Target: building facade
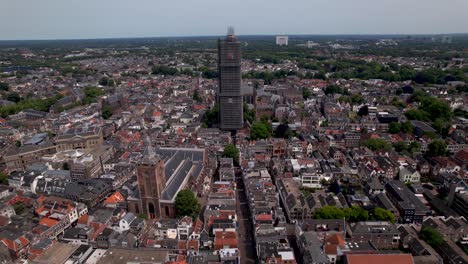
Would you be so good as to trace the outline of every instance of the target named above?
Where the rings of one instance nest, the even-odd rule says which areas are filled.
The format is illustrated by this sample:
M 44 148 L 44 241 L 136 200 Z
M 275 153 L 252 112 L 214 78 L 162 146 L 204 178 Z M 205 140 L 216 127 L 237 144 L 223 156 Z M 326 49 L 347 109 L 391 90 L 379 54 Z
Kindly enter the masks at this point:
M 151 147 L 148 147 L 143 157 L 137 165 L 137 176 L 140 195 L 141 212 L 147 216 L 150 219 L 156 218 L 161 216 L 161 211 L 160 202 L 161 194 L 166 184 L 166 179 L 164 167 L 164 161 L 157 156 L 153 151 Z
M 219 82 L 219 88 L 217 101 L 219 106 L 219 121 L 220 129 L 230 131 L 234 131 L 243 127 L 243 102 L 241 90 L 241 60 L 240 43 L 237 39 L 232 28 L 230 28 L 227 37 L 224 39 L 220 39 L 218 43 L 218 60 Z

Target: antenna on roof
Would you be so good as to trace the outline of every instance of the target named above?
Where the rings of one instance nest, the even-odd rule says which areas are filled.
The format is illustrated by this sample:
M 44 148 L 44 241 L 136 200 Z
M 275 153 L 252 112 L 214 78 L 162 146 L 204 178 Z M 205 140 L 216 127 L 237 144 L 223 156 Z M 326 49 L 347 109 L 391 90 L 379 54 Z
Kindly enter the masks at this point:
M 231 36 L 235 35 L 234 27 L 230 26 L 229 25 L 227 35 L 229 36 L 233 35 Z
M 152 143 L 149 135 L 147 135 L 147 155 L 151 158 L 155 157 L 155 152 L 152 146 Z

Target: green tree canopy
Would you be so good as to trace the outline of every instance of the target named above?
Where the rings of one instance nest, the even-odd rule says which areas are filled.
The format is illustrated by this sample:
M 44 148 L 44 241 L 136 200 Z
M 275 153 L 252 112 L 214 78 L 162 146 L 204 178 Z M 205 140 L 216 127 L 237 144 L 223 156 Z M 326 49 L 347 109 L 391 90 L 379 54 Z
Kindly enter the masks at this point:
M 176 217 L 180 218 L 185 216 L 189 216 L 193 218 L 193 219 L 197 218 L 200 211 L 200 205 L 194 194 L 191 190 L 186 189 L 179 192 L 176 197 L 175 202 L 175 207 Z
M 390 150 L 391 148 L 391 147 L 390 143 L 389 143 L 383 139 L 377 138 L 376 139 L 370 138 L 362 143 L 370 149 L 375 151 L 384 150 Z
M 214 79 L 218 77 L 218 72 L 215 70 L 207 67 L 203 67 L 200 69 L 202 73 L 202 77 L 205 78 L 210 79 Z
M 138 218 L 147 220 L 147 216 L 145 214 L 141 213 L 139 215 L 138 213 Z
M 350 95 L 349 91 L 345 88 L 341 87 L 337 85 L 330 85 L 326 87 L 324 91 L 326 95 L 333 94 L 339 94 L 346 95 Z
M 431 157 L 439 156 L 443 156 L 446 154 L 447 148 L 447 144 L 442 140 L 433 140 L 428 146 L 427 155 Z
M 20 95 L 16 92 L 12 92 L 10 93 L 6 96 L 6 100 L 13 102 L 18 103 L 21 99 Z
M 395 134 L 400 133 L 401 129 L 401 124 L 398 122 L 393 122 L 389 124 L 388 132 L 392 134 Z
M 199 93 L 199 92 L 197 88 L 194 92 L 193 96 L 192 97 L 193 100 L 197 102 L 202 102 L 203 100 Z
M 165 65 L 158 65 L 152 67 L 152 74 L 155 75 L 175 75 L 179 72 L 178 71 L 176 68 L 167 66 Z
M 68 162 L 64 162 L 62 165 L 62 169 L 65 170 L 70 170 L 70 166 Z
M 449 123 L 444 121 L 445 120 L 441 118 L 437 118 L 432 124 L 432 126 L 437 132 L 439 134 L 444 137 L 447 137 L 449 132 L 450 125 Z
M 109 78 L 107 76 L 103 76 L 103 78 L 102 76 L 98 83 L 103 86 L 107 86 L 109 81 Z
M 358 113 L 358 114 L 360 117 L 369 115 L 369 109 L 367 105 L 362 106 L 359 110 Z
M 313 218 L 318 219 L 341 219 L 345 218 L 348 222 L 354 222 L 371 220 L 380 221 L 386 221 L 395 222 L 394 215 L 389 211 L 378 207 L 373 210 L 371 215 L 369 215 L 369 212 L 362 208 L 358 206 L 353 206 L 350 208 L 337 208 L 333 206 L 325 206 L 318 209 L 313 213 Z
M 280 124 L 276 129 L 274 135 L 275 137 L 282 138 L 291 138 L 293 135 L 293 133 L 289 126 L 286 124 Z
M 267 122 L 259 121 L 255 121 L 251 127 L 251 138 L 252 140 L 263 139 L 269 138 L 271 135 L 270 128 L 270 124 Z
M 401 131 L 404 133 L 413 133 L 413 130 L 414 128 L 410 121 L 407 121 L 401 124 Z
M 0 173 L 0 184 L 7 185 L 8 185 L 8 177 L 5 173 L 1 172 Z
M 85 99 L 84 97 L 83 102 L 83 104 L 89 104 L 97 102 L 97 98 L 105 94 L 104 90 L 101 88 L 90 86 L 88 86 L 84 88 Z
M 16 214 L 20 214 L 24 211 L 25 207 L 24 203 L 20 202 L 19 202 L 15 204 L 14 203 L 13 207 Z
M 236 146 L 232 144 L 229 144 L 224 147 L 223 156 L 224 157 L 232 158 L 234 161 L 234 163 L 236 166 L 239 165 L 239 158 L 240 153 Z
M 244 121 L 248 121 L 251 125 L 255 120 L 256 118 L 256 114 L 255 109 L 251 109 L 251 111 L 246 103 L 244 103 L 243 106 L 243 115 Z
M 347 208 L 343 209 L 343 212 L 345 217 L 347 221 L 353 222 L 362 221 L 366 221 L 369 219 L 369 215 L 367 211 L 362 208 L 358 206 L 352 206 L 351 208 Z
M 116 86 L 115 85 L 115 81 L 113 79 L 109 79 L 107 85 L 107 86 L 112 87 Z
M 441 246 L 443 242 L 443 238 L 441 234 L 435 229 L 431 227 L 426 227 L 422 229 L 420 233 L 422 239 L 427 242 L 427 243 L 433 247 L 437 247 Z
M 210 128 L 218 124 L 219 107 L 218 104 L 215 104 L 213 108 L 206 111 L 203 117 L 203 123 L 205 126 Z
M 9 89 L 9 85 L 8 83 L 0 82 L 0 90 L 3 91 L 8 91 Z
M 334 207 L 335 206 L 325 206 L 315 210 L 315 211 L 313 214 L 313 218 L 318 219 L 342 219 L 346 216 L 345 215 L 342 209 Z
M 371 219 L 377 221 L 389 221 L 393 223 L 395 222 L 395 217 L 392 212 L 389 211 L 385 209 L 378 207 L 374 209 L 371 216 Z
M 103 119 L 107 119 L 106 120 L 110 118 L 113 114 L 111 107 L 107 104 L 104 104 L 102 108 L 102 115 L 101 115 Z
M 447 121 L 451 120 L 453 114 L 451 109 L 448 103 L 442 100 L 432 96 L 430 96 L 420 91 L 416 91 L 410 99 L 412 101 L 419 102 L 420 106 L 416 109 L 411 109 L 405 112 L 406 117 L 411 120 L 430 121 L 440 119 Z
M 311 93 L 309 89 L 307 87 L 303 87 L 302 89 L 302 93 L 304 100 L 307 100 L 310 96 L 311 98 Z

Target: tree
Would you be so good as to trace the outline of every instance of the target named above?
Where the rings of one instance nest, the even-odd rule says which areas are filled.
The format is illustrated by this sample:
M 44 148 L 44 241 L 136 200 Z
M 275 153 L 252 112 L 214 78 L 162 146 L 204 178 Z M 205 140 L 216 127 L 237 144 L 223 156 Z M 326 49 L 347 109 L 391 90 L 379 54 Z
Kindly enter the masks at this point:
M 203 117 L 203 122 L 206 126 L 210 128 L 218 124 L 219 107 L 216 103 L 215 106 L 213 108 L 206 111 Z
M 192 95 L 193 100 L 195 100 L 197 102 L 202 102 L 202 98 L 199 93 L 198 88 L 196 91 L 195 89 L 193 96 Z
M 138 213 L 138 218 L 147 220 L 147 216 L 145 214 L 141 213 L 139 215 Z
M 103 86 L 107 86 L 109 81 L 109 78 L 106 76 L 104 76 L 99 80 L 99 84 Z
M 113 115 L 111 107 L 107 104 L 104 104 L 102 108 L 102 118 L 107 120 L 108 119 Z
M 438 118 L 448 121 L 450 120 L 452 116 L 452 112 L 450 107 L 448 103 L 437 98 L 430 96 L 431 97 L 426 97 L 421 100 L 421 104 L 419 108 L 420 109 L 428 113 L 430 117 L 430 120 L 435 120 Z
M 237 167 L 239 164 L 239 158 L 240 153 L 236 146 L 232 144 L 229 144 L 225 146 L 223 153 L 223 157 L 232 158 L 234 161 L 234 163 Z
M 8 91 L 9 89 L 9 85 L 8 83 L 0 82 L 0 90 L 4 91 Z
M 441 118 L 437 118 L 432 124 L 432 126 L 441 136 L 446 137 L 448 136 L 449 128 L 449 127 L 445 121 Z
M 401 132 L 406 133 L 413 133 L 413 130 L 414 128 L 411 122 L 409 121 L 407 121 L 402 124 L 401 125 Z
M 430 120 L 430 117 L 428 113 L 422 110 L 418 109 L 410 109 L 404 113 L 407 118 L 411 120 L 428 121 Z
M 327 95 L 332 94 L 332 95 L 336 93 L 337 94 L 348 95 L 350 94 L 348 90 L 337 85 L 330 85 L 325 88 L 324 93 Z
M 109 79 L 107 83 L 107 86 L 112 87 L 116 86 L 115 85 L 115 81 L 113 79 Z
M 18 103 L 21 99 L 20 95 L 16 92 L 12 92 L 7 95 L 6 100 L 13 102 Z
M 309 89 L 305 87 L 302 88 L 302 93 L 304 100 L 307 100 L 310 96 L 311 98 L 311 93 Z
M 218 72 L 215 70 L 211 69 L 207 67 L 203 67 L 201 70 L 202 74 L 202 77 L 205 78 L 210 79 L 214 79 L 218 77 Z
M 294 135 L 293 134 L 291 130 L 287 124 L 280 124 L 275 131 L 275 137 L 282 138 L 290 138 Z
M 194 194 L 191 190 L 186 189 L 179 192 L 176 197 L 175 202 L 175 209 L 176 217 L 180 218 L 185 216 L 189 216 L 193 218 L 193 219 L 197 218 L 200 211 L 200 205 L 197 200 Z
M 70 166 L 68 162 L 66 162 L 62 164 L 62 169 L 65 170 L 70 170 Z
M 313 218 L 318 219 L 343 219 L 345 216 L 344 212 L 339 208 L 337 208 L 333 206 L 325 206 L 315 210 L 315 211 L 313 214 Z
M 244 121 L 248 121 L 251 125 L 255 120 L 256 118 L 256 114 L 255 109 L 251 109 L 251 111 L 246 103 L 244 103 L 243 106 L 243 115 Z
M 20 146 L 21 148 L 22 144 L 20 140 L 18 140 L 15 142 L 15 146 L 19 148 Z
M 418 152 L 420 151 L 420 144 L 418 142 L 414 141 L 410 142 L 410 143 L 407 148 L 407 151 L 411 153 Z
M 256 121 L 258 122 L 254 122 L 251 128 L 251 138 L 252 140 L 263 139 L 269 138 L 271 135 L 270 128 L 269 130 L 269 125 L 267 122 L 259 121 L 260 122 Z
M 362 107 L 361 107 L 358 112 L 358 114 L 360 117 L 364 116 L 369 115 L 369 110 L 367 105 L 366 105 Z
M 391 149 L 391 145 L 386 141 L 383 139 L 378 138 L 374 139 L 369 139 L 363 142 L 363 144 L 372 150 L 376 151 L 381 150 L 389 150 Z
M 14 210 L 17 215 L 22 213 L 23 212 L 25 208 L 24 203 L 20 202 L 17 203 L 13 205 Z
M 395 222 L 395 217 L 392 212 L 389 211 L 385 209 L 378 207 L 374 209 L 372 213 L 371 219 L 377 221 L 389 221 L 393 223 Z
M 341 219 L 345 218 L 346 220 L 351 222 L 366 221 L 369 219 L 369 213 L 361 207 L 357 206 L 352 206 L 351 208 L 347 208 L 343 209 L 332 206 L 325 206 L 318 209 L 313 213 L 313 218 L 318 219 Z
M 367 211 L 362 208 L 358 206 L 352 206 L 351 208 L 347 208 L 343 209 L 344 217 L 345 215 L 346 220 L 351 222 L 366 221 L 369 219 L 369 215 Z
M 426 227 L 422 229 L 420 233 L 422 239 L 427 242 L 427 243 L 433 247 L 437 247 L 441 246 L 443 242 L 443 238 L 441 234 L 435 229 L 431 227 Z
M 351 97 L 351 103 L 354 105 L 359 105 L 363 103 L 364 103 L 365 100 L 364 99 L 361 95 L 355 94 L 354 93 Z
M 446 154 L 447 144 L 442 140 L 433 140 L 428 146 L 427 155 L 431 157 L 439 156 L 443 156 Z
M 0 184 L 7 185 L 8 185 L 8 177 L 5 173 L 1 172 L 0 173 Z
M 179 71 L 175 68 L 164 65 L 158 65 L 152 67 L 152 74 L 155 75 L 176 75 L 178 72 Z
M 407 144 L 403 141 L 398 141 L 393 144 L 393 148 L 394 146 L 395 151 L 400 152 L 406 151 L 408 147 L 407 148 Z
M 87 87 L 85 87 L 84 90 L 85 97 L 83 100 L 83 104 L 89 104 L 94 103 L 96 102 L 98 97 L 104 95 L 105 93 L 103 89 L 101 88 L 89 86 Z
M 337 180 L 333 181 L 329 186 L 329 191 L 330 191 L 337 195 L 337 194 L 341 192 L 341 187 L 338 182 Z
M 400 133 L 401 129 L 401 124 L 397 122 L 393 122 L 389 124 L 388 132 L 392 134 L 395 134 Z

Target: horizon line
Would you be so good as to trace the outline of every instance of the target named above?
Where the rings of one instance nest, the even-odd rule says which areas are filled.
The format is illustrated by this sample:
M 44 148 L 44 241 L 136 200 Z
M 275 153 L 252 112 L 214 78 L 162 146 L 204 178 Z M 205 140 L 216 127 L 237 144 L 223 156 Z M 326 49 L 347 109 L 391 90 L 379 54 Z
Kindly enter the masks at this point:
M 235 35 L 239 37 L 270 36 L 286 36 L 290 37 L 305 36 L 429 36 L 452 35 L 468 35 L 468 32 L 461 32 L 457 33 L 331 33 L 309 34 L 255 34 Z M 67 41 L 90 40 L 106 40 L 129 39 L 145 39 L 168 38 L 212 38 L 226 36 L 224 35 L 179 35 L 177 36 L 163 36 L 129 37 L 106 37 L 100 38 L 96 37 L 84 38 L 56 38 L 34 39 L 0 39 L 0 42 L 29 41 Z

